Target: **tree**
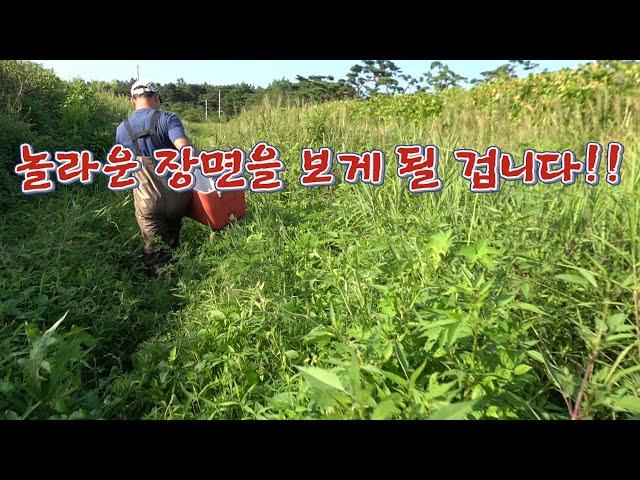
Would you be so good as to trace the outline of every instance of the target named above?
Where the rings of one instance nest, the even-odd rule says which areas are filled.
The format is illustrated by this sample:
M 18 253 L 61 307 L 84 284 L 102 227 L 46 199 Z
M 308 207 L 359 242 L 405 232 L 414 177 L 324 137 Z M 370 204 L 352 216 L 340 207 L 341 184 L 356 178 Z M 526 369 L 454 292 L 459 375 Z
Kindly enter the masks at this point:
M 309 101 L 322 102 L 338 99 L 347 98 L 353 98 L 356 94 L 355 90 L 350 86 L 343 82 L 335 82 L 333 76 L 312 75 L 307 78 L 299 75 L 296 78 L 299 84 L 295 85 L 297 96 Z
M 383 94 L 389 95 L 396 93 L 401 93 L 406 90 L 399 86 L 397 77 L 401 72 L 400 68 L 391 61 L 387 60 L 365 60 L 360 64 L 353 65 L 346 76 L 346 80 L 356 91 L 360 97 L 368 97 Z
M 425 73 L 423 77 L 420 77 L 420 81 L 424 81 L 426 85 L 436 91 L 441 91 L 451 87 L 460 85 L 460 83 L 466 81 L 466 78 L 454 72 L 447 66 L 438 61 L 433 61 L 430 66 L 430 71 Z
M 385 93 L 387 94 L 399 93 L 403 90 L 399 87 L 396 75 L 399 75 L 401 71 L 399 67 L 392 62 L 387 60 L 378 60 L 373 67 L 372 70 L 374 78 L 375 88 L 374 93 L 379 93 L 379 88 L 381 87 L 385 88 Z
M 517 78 L 519 73 L 531 71 L 539 67 L 539 65 L 531 62 L 530 60 L 511 60 L 506 64 L 502 65 L 493 70 L 481 72 L 482 78 L 480 79 L 474 79 L 470 82 L 474 84 L 488 82 L 496 79 L 505 78 Z M 522 72 L 517 71 L 522 69 Z
M 410 88 L 415 87 L 419 92 L 422 88 L 419 84 L 419 82 L 422 81 L 422 77 L 419 78 L 421 79 L 417 79 L 408 74 L 400 74 L 399 77 L 400 78 L 405 82 L 405 87 L 403 88 L 401 93 L 406 93 Z
M 512 63 L 516 65 L 521 67 L 524 71 L 531 71 L 539 67 L 539 64 L 536 64 L 529 60 L 511 60 Z
M 356 91 L 359 97 L 364 97 L 366 93 L 365 84 L 367 80 L 364 75 L 364 67 L 358 64 L 354 64 L 349 71 L 346 76 L 346 82 L 352 86 Z

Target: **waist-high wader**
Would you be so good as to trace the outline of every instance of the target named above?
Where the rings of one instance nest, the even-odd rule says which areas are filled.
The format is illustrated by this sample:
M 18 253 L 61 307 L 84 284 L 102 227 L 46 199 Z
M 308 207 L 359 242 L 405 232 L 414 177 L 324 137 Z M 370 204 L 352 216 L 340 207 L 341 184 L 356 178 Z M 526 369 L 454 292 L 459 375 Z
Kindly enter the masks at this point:
M 153 158 L 143 155 L 138 143 L 139 138 L 150 136 L 156 150 L 162 148 L 157 131 L 159 111 L 155 111 L 152 116 L 149 130 L 134 133 L 127 118 L 124 124 L 131 139 L 136 157 L 141 163 L 141 169 L 133 174 L 140 184 L 133 190 L 135 213 L 137 222 L 141 230 L 145 253 L 144 260 L 147 266 L 154 267 L 166 264 L 171 259 L 171 254 L 167 251 L 158 247 L 157 237 L 172 248 L 178 247 L 182 219 L 187 213 L 192 197 L 192 191 L 176 192 L 167 185 L 168 176 L 160 177 L 155 174 Z

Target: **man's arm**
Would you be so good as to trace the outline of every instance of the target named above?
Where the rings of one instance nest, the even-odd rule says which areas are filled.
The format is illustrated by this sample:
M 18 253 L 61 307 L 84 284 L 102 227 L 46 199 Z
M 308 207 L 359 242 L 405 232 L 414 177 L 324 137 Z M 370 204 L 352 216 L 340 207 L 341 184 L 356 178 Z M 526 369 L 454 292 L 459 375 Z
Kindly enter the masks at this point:
M 175 147 L 179 150 L 185 146 L 192 146 L 197 156 L 200 152 L 192 143 L 186 135 L 182 122 L 178 116 L 173 114 L 169 117 L 168 124 L 168 131 L 169 137 Z
M 182 147 L 187 146 L 192 146 L 195 150 L 196 148 L 187 137 L 180 137 L 173 141 L 174 145 L 175 145 L 176 149 L 180 150 Z
M 204 192 L 202 193 L 207 193 L 211 192 L 213 184 L 213 180 L 205 177 L 201 173 L 196 176 L 196 180 L 194 186 L 194 190 Z M 200 152 L 191 142 L 186 136 L 182 136 L 175 139 L 173 142 L 175 146 L 178 150 L 186 146 L 191 146 L 194 151 L 194 155 L 199 156 Z M 200 171 L 199 166 L 195 171 Z
M 201 152 L 200 151 L 196 146 L 192 144 L 190 140 L 186 137 L 182 137 L 177 139 L 173 142 L 177 150 L 180 150 L 182 147 L 187 146 L 191 146 L 193 149 L 193 153 L 195 156 L 199 156 Z

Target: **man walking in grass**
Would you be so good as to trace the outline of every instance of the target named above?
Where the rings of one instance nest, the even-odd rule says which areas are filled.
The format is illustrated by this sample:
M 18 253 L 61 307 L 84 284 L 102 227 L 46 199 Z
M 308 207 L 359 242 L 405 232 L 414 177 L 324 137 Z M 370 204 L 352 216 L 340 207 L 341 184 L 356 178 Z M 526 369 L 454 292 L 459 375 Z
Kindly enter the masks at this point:
M 131 88 L 131 103 L 134 109 L 133 113 L 116 128 L 116 143 L 132 150 L 143 167 L 134 174 L 140 184 L 133 190 L 136 219 L 141 230 L 144 247 L 143 259 L 151 276 L 155 276 L 158 268 L 167 264 L 171 258 L 171 252 L 161 246 L 162 242 L 172 248 L 178 247 L 182 219 L 186 214 L 191 201 L 192 191 L 177 192 L 168 187 L 166 178 L 155 175 L 153 154 L 156 149 L 173 148 L 179 149 L 191 143 L 185 133 L 182 121 L 175 113 L 160 111 L 161 100 L 157 85 L 148 81 L 136 81 Z

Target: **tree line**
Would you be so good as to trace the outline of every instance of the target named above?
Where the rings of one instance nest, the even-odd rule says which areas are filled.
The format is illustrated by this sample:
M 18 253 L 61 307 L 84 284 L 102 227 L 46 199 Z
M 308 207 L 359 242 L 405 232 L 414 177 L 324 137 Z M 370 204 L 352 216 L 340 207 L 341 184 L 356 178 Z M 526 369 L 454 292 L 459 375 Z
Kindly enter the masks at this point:
M 186 82 L 181 78 L 176 81 L 159 86 L 165 109 L 175 111 L 188 119 L 201 120 L 205 115 L 204 107 L 206 99 L 212 118 L 217 118 L 219 94 L 221 101 L 221 110 L 225 118 L 236 115 L 244 109 L 261 101 L 266 97 L 273 98 L 283 98 L 287 101 L 302 103 L 320 103 L 333 100 L 358 98 L 363 99 L 381 95 L 390 95 L 414 92 L 433 92 L 461 86 L 465 83 L 473 85 L 507 77 L 516 77 L 521 73 L 530 72 L 539 66 L 527 60 L 513 60 L 492 70 L 481 72 L 481 78 L 468 79 L 458 74 L 439 61 L 431 62 L 429 70 L 416 77 L 404 73 L 394 62 L 387 60 L 364 60 L 352 66 L 343 79 L 337 79 L 328 75 L 297 76 L 294 82 L 284 79 L 274 81 L 265 88 L 244 83 L 229 85 L 192 84 Z M 130 86 L 136 79 L 132 78 L 128 81 L 114 80 L 110 82 L 96 81 L 92 82 L 107 90 L 120 95 L 129 96 Z

